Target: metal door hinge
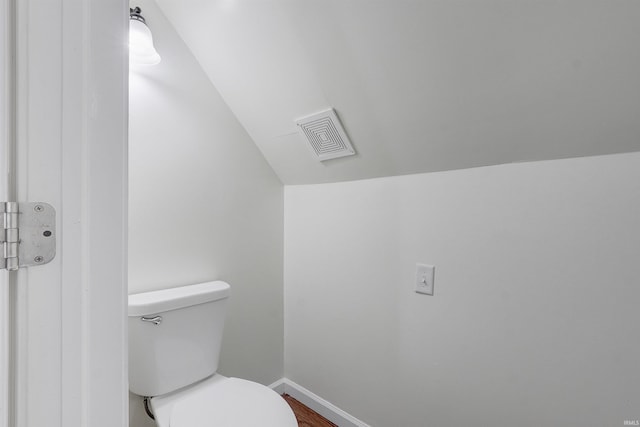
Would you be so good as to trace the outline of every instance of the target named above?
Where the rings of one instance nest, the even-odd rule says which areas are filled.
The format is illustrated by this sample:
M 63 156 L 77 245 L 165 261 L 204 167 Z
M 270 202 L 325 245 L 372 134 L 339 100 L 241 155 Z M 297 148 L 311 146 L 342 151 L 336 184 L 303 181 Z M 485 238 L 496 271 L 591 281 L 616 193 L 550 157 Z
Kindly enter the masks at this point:
M 0 219 L 2 227 L 0 229 L 0 268 L 12 271 L 22 267 L 45 264 L 51 261 L 55 256 L 56 249 L 55 232 L 55 210 L 51 205 L 41 202 L 27 202 L 23 203 L 13 202 L 0 202 Z

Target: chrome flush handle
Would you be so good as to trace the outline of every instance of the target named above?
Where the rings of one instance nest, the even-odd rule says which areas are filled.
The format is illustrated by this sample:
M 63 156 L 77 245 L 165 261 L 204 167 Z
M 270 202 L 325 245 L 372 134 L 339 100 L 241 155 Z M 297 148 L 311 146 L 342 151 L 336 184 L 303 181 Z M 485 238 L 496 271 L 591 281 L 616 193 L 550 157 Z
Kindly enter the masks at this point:
M 156 316 L 154 317 L 141 317 L 140 319 L 145 322 L 149 322 L 155 324 L 155 325 L 159 325 L 162 321 L 162 317 L 160 316 Z

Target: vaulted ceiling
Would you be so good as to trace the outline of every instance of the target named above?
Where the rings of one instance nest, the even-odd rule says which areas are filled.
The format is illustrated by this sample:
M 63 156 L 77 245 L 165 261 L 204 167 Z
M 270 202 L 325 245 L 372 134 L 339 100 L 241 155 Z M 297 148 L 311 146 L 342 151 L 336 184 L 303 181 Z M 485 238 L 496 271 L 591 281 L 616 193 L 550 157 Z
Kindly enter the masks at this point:
M 640 151 L 640 2 L 636 0 L 177 0 L 158 0 L 159 5 L 191 50 L 219 92 L 285 184 L 318 183 L 454 169 L 514 162 Z M 322 162 L 314 158 L 293 120 L 329 107 L 335 108 L 357 152 L 356 156 Z

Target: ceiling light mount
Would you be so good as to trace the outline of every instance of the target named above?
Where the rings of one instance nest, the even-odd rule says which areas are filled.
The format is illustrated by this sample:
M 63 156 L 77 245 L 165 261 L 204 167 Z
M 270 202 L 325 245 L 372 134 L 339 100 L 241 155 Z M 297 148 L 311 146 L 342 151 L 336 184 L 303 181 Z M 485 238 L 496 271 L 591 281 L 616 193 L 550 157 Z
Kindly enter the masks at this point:
M 142 15 L 141 14 L 141 9 L 140 7 L 136 7 L 134 8 L 130 8 L 130 19 L 139 21 L 145 24 L 146 26 L 146 21 Z

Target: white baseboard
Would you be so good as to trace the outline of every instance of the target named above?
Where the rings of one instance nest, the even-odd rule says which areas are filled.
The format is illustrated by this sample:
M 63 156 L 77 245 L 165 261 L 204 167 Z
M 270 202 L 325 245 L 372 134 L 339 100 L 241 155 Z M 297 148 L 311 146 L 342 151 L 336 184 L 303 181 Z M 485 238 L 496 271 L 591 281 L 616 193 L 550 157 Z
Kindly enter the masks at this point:
M 285 388 L 285 379 L 283 378 L 269 385 L 268 387 L 277 392 L 277 393 L 281 395 L 286 393 Z
M 325 418 L 341 427 L 370 427 L 369 425 L 361 421 L 305 388 L 286 378 L 283 378 L 268 386 L 272 389 L 280 394 L 288 394 Z

